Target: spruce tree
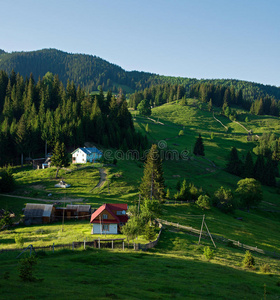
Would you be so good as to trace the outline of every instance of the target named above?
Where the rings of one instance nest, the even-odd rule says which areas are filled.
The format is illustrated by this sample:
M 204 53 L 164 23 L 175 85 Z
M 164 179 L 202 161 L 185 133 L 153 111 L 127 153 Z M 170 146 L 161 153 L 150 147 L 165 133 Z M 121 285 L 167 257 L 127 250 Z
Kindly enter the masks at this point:
M 269 186 L 274 186 L 276 185 L 275 172 L 275 166 L 271 158 L 268 158 L 266 163 L 265 165 L 264 180 L 264 184 L 268 185 Z
M 162 165 L 162 161 L 158 150 L 157 145 L 153 144 L 148 154 L 144 167 L 144 175 L 139 189 L 141 194 L 142 198 L 146 199 L 150 199 L 163 200 L 164 196 L 164 181 Z
M 246 178 L 253 178 L 254 176 L 254 165 L 251 153 L 249 150 L 246 155 L 244 166 L 243 173 L 243 177 Z
M 196 141 L 193 152 L 193 154 L 197 156 L 197 155 L 204 156 L 205 156 L 204 149 L 203 141 L 200 133 L 199 136 Z
M 53 151 L 53 155 L 51 159 L 52 164 L 56 167 L 57 167 L 56 178 L 58 177 L 58 173 L 61 168 L 69 166 L 69 162 L 67 153 L 65 147 L 64 143 L 61 143 L 57 142 Z
M 236 148 L 234 147 L 232 147 L 228 160 L 228 162 L 226 166 L 226 171 L 237 176 L 240 176 L 242 173 L 242 163 L 238 156 L 238 153 Z
M 263 155 L 258 155 L 254 167 L 254 178 L 258 180 L 262 183 L 264 183 L 265 179 L 265 163 Z

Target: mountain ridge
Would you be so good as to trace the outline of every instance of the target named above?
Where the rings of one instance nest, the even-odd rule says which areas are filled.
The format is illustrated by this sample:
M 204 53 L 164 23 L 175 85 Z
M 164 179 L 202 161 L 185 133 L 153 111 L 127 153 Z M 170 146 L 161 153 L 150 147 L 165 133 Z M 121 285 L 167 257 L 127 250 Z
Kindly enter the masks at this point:
M 80 85 L 90 90 L 97 90 L 100 84 L 104 90 L 112 89 L 116 93 L 120 87 L 126 92 L 131 93 L 137 90 L 142 90 L 153 85 L 168 83 L 173 84 L 180 84 L 185 86 L 188 91 L 192 84 L 200 82 L 208 82 L 212 84 L 221 84 L 227 86 L 234 86 L 239 89 L 248 90 L 252 91 L 246 92 L 249 99 L 253 101 L 259 97 L 267 95 L 280 99 L 280 87 L 235 79 L 200 79 L 184 77 L 167 76 L 137 70 L 127 71 L 121 67 L 95 55 L 78 53 L 71 53 L 53 48 L 45 48 L 40 50 L 30 51 L 19 51 L 8 53 L 0 48 L 0 69 L 9 73 L 13 70 L 18 73 L 24 76 L 29 76 L 31 72 L 37 81 L 40 75 L 41 79 L 48 71 L 58 75 L 65 86 L 68 80 L 73 81 L 76 85 Z

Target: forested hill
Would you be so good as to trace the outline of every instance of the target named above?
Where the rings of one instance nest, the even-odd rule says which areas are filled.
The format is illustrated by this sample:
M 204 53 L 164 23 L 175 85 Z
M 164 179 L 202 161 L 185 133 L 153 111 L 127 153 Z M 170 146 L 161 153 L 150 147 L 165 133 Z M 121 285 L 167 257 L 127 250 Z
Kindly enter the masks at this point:
M 273 86 L 238 80 L 226 79 L 222 79 L 210 80 L 206 79 L 200 80 L 192 78 L 172 77 L 136 71 L 126 71 L 119 66 L 110 63 L 98 57 L 84 54 L 72 54 L 54 49 L 46 49 L 28 52 L 17 52 L 7 53 L 0 49 L 0 70 L 4 70 L 9 73 L 13 70 L 18 73 L 24 76 L 29 76 L 31 72 L 36 81 L 40 75 L 41 79 L 48 71 L 58 75 L 63 84 L 66 86 L 67 80 L 73 81 L 76 86 L 80 85 L 90 90 L 97 90 L 100 84 L 104 90 L 111 90 L 116 93 L 121 86 L 124 92 L 131 93 L 137 90 L 142 90 L 153 85 L 166 83 L 183 85 L 188 93 L 192 85 L 196 83 L 207 83 L 223 85 L 227 87 L 233 86 L 238 90 L 242 90 L 244 98 L 251 101 L 267 95 L 280 100 L 280 87 Z

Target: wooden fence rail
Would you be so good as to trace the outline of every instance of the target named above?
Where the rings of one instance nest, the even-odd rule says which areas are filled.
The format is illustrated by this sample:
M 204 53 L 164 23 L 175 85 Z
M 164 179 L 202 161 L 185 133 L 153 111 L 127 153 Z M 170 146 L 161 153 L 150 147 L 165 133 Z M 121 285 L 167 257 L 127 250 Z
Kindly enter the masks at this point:
M 217 240 L 223 243 L 227 244 L 232 243 L 232 245 L 248 250 L 259 253 L 276 258 L 280 259 L 280 254 L 275 252 L 263 250 L 258 248 L 257 246 L 255 247 L 250 246 L 231 239 L 228 239 L 222 236 L 214 235 L 212 233 L 212 237 Z M 187 226 L 181 225 L 178 223 L 174 223 L 166 221 L 167 220 L 158 219 L 158 221 L 162 224 L 179 228 L 183 229 L 192 233 L 196 235 L 200 235 L 200 230 Z M 201 235 L 205 238 L 209 238 L 208 234 L 207 233 L 203 231 Z

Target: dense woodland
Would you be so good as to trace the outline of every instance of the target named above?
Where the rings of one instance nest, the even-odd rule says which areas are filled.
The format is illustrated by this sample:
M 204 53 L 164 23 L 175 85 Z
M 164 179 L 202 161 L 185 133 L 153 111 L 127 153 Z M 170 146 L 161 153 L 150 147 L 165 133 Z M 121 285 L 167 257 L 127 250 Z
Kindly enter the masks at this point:
M 134 130 L 132 118 L 127 108 L 127 102 L 124 95 L 120 93 L 116 98 L 110 91 L 105 98 L 101 88 L 98 95 L 92 96 L 84 91 L 80 86 L 76 87 L 73 82 L 68 81 L 66 89 L 56 74 L 48 73 L 36 82 L 32 75 L 27 78 L 13 72 L 9 74 L 0 70 L 0 166 L 9 163 L 18 163 L 21 155 L 35 157 L 44 153 L 46 143 L 52 149 L 57 141 L 62 142 L 69 148 L 74 148 L 83 145 L 85 141 L 95 142 L 105 147 L 119 148 L 125 150 L 132 148 L 142 151 L 148 148 L 148 139 Z
M 220 85 L 226 88 L 234 87 L 236 91 L 242 90 L 242 95 L 244 99 L 251 102 L 257 99 L 268 96 L 276 99 L 280 99 L 280 88 L 273 86 L 238 80 L 228 79 L 220 79 L 212 80 L 204 79 L 200 80 L 192 78 L 187 78 L 167 76 L 162 76 L 145 72 L 132 71 L 130 72 L 124 70 L 120 67 L 95 56 L 82 54 L 71 54 L 54 49 L 43 49 L 43 50 L 27 52 L 17 52 L 7 53 L 0 49 L 0 70 L 4 70 L 9 73 L 14 70 L 24 76 L 29 76 L 32 71 L 35 81 L 44 76 L 48 71 L 58 75 L 63 84 L 66 86 L 68 80 L 73 81 L 76 86 L 80 85 L 88 91 L 97 90 L 100 84 L 104 90 L 111 90 L 116 93 L 120 87 L 127 93 L 143 90 L 154 85 L 168 84 L 173 85 L 181 85 L 186 89 L 186 93 L 189 94 L 191 86 L 197 83 L 206 83 L 212 85 Z
M 184 86 L 182 85 L 166 83 L 165 84 L 157 85 L 153 86 L 149 88 L 145 88 L 144 90 L 133 93 L 135 94 L 130 95 L 129 102 L 129 107 L 136 109 L 139 103 L 143 100 L 148 100 L 151 106 L 157 106 L 176 100 L 181 99 L 186 96 L 186 90 Z
M 248 98 L 244 97 L 244 93 L 241 89 L 237 89 L 233 86 L 229 87 L 226 87 L 222 85 L 217 85 L 206 83 L 198 83 L 191 86 L 190 93 L 190 98 L 197 98 L 203 102 L 212 104 L 218 107 L 223 107 L 223 111 L 227 107 L 234 105 L 239 106 L 249 111 L 253 114 L 260 115 L 270 115 L 279 116 L 280 103 L 274 98 L 266 95 L 266 96 L 259 98 L 252 102 Z

